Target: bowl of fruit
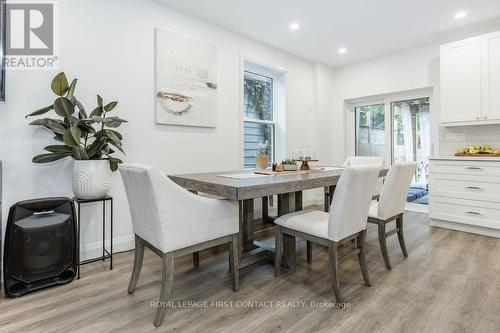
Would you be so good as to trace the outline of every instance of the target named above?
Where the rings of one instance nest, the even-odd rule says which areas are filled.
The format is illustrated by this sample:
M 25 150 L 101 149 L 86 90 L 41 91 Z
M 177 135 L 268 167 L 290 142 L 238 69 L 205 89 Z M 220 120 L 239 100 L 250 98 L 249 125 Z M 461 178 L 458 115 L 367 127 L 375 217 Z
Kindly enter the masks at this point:
M 478 157 L 489 156 L 493 156 L 497 157 L 500 156 L 500 149 L 495 149 L 490 145 L 487 144 L 482 146 L 478 145 L 472 145 L 462 148 L 458 149 L 456 153 L 455 152 L 455 156 L 474 156 Z

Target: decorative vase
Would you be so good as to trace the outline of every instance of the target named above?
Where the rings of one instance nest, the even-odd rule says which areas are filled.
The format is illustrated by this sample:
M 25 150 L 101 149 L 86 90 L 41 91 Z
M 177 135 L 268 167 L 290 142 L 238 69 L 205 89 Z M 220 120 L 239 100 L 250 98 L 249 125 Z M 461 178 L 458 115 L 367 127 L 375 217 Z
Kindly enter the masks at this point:
M 266 169 L 268 166 L 269 161 L 268 156 L 264 156 L 266 155 L 262 156 L 257 156 L 256 159 L 256 168 L 261 169 Z
M 112 172 L 108 160 L 75 160 L 73 172 L 73 192 L 77 198 L 89 200 L 102 198 L 107 194 L 110 188 Z

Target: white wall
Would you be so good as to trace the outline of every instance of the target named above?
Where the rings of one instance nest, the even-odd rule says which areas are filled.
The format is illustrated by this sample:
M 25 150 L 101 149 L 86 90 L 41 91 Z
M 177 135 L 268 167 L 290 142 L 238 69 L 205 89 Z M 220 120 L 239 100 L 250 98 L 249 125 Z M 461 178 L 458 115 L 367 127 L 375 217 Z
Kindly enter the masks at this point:
M 439 102 L 438 98 L 439 80 L 439 45 L 429 45 L 374 59 L 353 65 L 333 70 L 332 91 L 332 112 L 323 114 L 323 119 L 319 120 L 321 124 L 319 136 L 323 138 L 322 151 L 328 163 L 338 164 L 343 162 L 348 153 L 347 148 L 347 142 L 350 130 L 348 122 L 348 112 L 346 108 L 346 102 L 361 99 L 372 96 L 380 97 L 389 94 L 425 88 L 434 87 L 434 96 L 432 110 L 433 114 L 438 114 Z M 437 139 L 437 127 L 431 134 Z
M 333 68 L 320 64 L 315 64 L 314 69 L 314 73 L 315 97 L 314 101 L 315 105 L 314 122 L 315 126 L 314 131 L 314 146 L 317 150 L 318 158 L 322 163 L 328 163 L 327 158 L 329 156 L 331 148 L 330 143 L 325 140 L 324 133 L 328 133 L 331 129 L 331 123 L 324 119 L 332 119 L 334 110 L 334 100 L 331 95 L 336 94 L 333 84 L 334 76 Z
M 286 69 L 286 151 L 290 152 L 294 147 L 313 146 L 314 107 L 313 92 L 313 64 L 275 49 L 263 45 L 148 1 L 140 0 L 60 0 L 60 69 L 65 71 L 69 78 L 79 78 L 77 95 L 87 108 L 93 108 L 97 92 L 107 100 L 119 100 L 115 113 L 131 122 L 120 128 L 125 138 L 126 161 L 155 165 L 168 174 L 238 169 L 240 165 L 240 68 L 242 56 Z M 51 137 L 45 130 L 29 127 L 25 115 L 38 108 L 52 103 L 53 97 L 50 91 L 50 82 L 55 72 L 37 71 L 7 72 L 7 103 L 0 105 L 0 158 L 3 162 L 3 223 L 5 228 L 8 207 L 19 200 L 47 196 L 71 196 L 72 163 L 71 159 L 46 165 L 31 164 L 31 157 L 42 152 L 43 147 L 52 142 Z M 154 32 L 156 27 L 172 30 L 218 46 L 218 127 L 211 129 L 158 125 L 154 123 Z M 120 175 L 115 173 L 111 193 L 115 198 L 115 239 L 118 251 L 132 246 L 131 227 L 128 207 Z M 96 223 L 100 210 L 94 207 L 83 210 L 82 223 L 86 254 L 98 246 L 101 235 Z
M 440 42 L 411 49 L 333 70 L 331 85 L 331 112 L 322 112 L 320 107 L 317 114 L 321 117 L 315 120 L 317 127 L 316 137 L 322 138 L 319 142 L 324 161 L 328 163 L 339 164 L 350 154 L 348 142 L 353 135 L 352 124 L 347 123 L 348 117 L 347 103 L 358 100 L 385 97 L 389 95 L 399 95 L 403 96 L 409 91 L 432 91 L 431 110 L 431 155 L 451 155 L 460 147 L 472 144 L 491 144 L 500 148 L 500 125 L 443 128 L 439 127 L 440 117 L 439 48 Z M 465 134 L 466 142 L 447 142 L 447 133 Z

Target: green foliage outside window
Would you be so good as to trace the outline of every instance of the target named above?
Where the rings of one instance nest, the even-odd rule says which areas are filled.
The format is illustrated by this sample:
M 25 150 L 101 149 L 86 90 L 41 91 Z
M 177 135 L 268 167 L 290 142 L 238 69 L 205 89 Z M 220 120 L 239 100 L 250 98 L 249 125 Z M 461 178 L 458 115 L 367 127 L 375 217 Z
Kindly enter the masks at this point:
M 369 127 L 373 129 L 377 129 L 384 130 L 385 128 L 385 121 L 384 104 L 379 104 L 375 105 L 370 105 L 359 107 L 360 125 L 362 127 Z M 370 118 L 370 124 L 368 124 L 368 118 Z
M 271 78 L 247 72 L 245 74 L 244 81 L 245 111 L 247 118 L 251 118 L 263 120 L 273 120 L 273 82 Z

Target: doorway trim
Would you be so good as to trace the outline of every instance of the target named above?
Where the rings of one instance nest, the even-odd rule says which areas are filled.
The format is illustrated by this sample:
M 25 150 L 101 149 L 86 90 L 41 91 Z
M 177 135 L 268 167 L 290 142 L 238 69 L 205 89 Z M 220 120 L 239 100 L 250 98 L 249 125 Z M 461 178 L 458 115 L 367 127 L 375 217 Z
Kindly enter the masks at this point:
M 360 106 L 376 104 L 384 104 L 386 133 L 385 138 L 386 151 L 384 155 L 386 167 L 392 166 L 393 156 L 392 138 L 393 132 L 393 128 L 391 102 L 429 97 L 430 127 L 430 156 L 439 155 L 439 106 L 435 105 L 434 92 L 432 87 L 427 87 L 418 89 L 402 91 L 365 97 L 344 99 L 345 117 L 345 125 L 347 129 L 345 132 L 345 147 L 346 157 L 355 155 L 356 136 L 355 121 L 355 108 Z M 422 213 L 428 213 L 428 205 L 425 205 L 407 202 L 404 210 Z
M 391 103 L 403 100 L 417 99 L 421 98 L 428 97 L 430 105 L 429 107 L 430 117 L 430 130 L 431 156 L 438 155 L 439 131 L 438 121 L 433 121 L 433 116 L 436 112 L 437 107 L 434 104 L 433 87 L 429 87 L 412 90 L 402 91 L 378 95 L 364 97 L 345 99 L 344 102 L 346 118 L 346 127 L 345 148 L 346 156 L 355 156 L 355 142 L 356 138 L 355 125 L 355 108 L 361 106 L 376 104 L 384 104 L 385 116 L 385 124 L 386 132 L 385 139 L 386 151 L 384 155 L 386 162 L 386 166 L 392 165 L 393 156 L 392 139 L 393 126 L 392 121 Z

